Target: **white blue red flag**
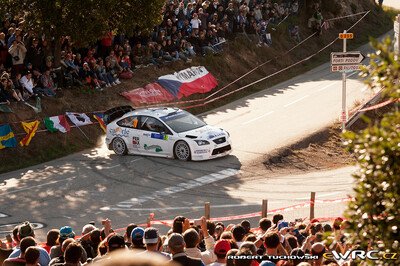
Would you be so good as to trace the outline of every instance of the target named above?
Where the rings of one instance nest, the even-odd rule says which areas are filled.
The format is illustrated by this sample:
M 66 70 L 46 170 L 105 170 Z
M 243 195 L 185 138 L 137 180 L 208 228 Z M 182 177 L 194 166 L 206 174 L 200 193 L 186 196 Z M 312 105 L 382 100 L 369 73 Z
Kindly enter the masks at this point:
M 193 67 L 182 70 L 173 74 L 163 76 L 159 77 L 157 81 L 160 85 L 171 93 L 174 97 L 179 99 L 190 95 L 196 93 L 206 93 L 210 91 L 218 85 L 218 82 L 212 74 L 208 72 L 206 68 L 202 66 L 197 67 Z

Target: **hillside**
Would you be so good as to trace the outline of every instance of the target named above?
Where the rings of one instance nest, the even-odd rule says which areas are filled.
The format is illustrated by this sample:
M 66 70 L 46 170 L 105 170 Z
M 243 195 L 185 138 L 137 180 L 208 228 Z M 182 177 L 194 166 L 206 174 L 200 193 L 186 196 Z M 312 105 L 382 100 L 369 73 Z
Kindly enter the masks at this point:
M 136 70 L 133 79 L 124 82 L 118 86 L 109 88 L 102 92 L 90 93 L 82 88 L 64 89 L 60 98 L 44 98 L 42 102 L 43 111 L 37 115 L 27 106 L 15 103 L 10 106 L 15 112 L 11 114 L 0 113 L 0 123 L 11 123 L 15 134 L 22 134 L 17 137 L 18 141 L 24 135 L 19 121 L 43 120 L 44 117 L 61 114 L 67 111 L 86 112 L 102 111 L 114 106 L 129 104 L 119 93 L 143 86 L 150 82 L 155 81 L 158 76 L 171 73 L 192 66 L 203 65 L 217 78 L 220 88 L 234 80 L 256 66 L 272 59 L 271 63 L 265 65 L 226 89 L 225 93 L 236 89 L 255 80 L 269 75 L 300 60 L 312 55 L 335 39 L 339 33 L 353 25 L 362 16 L 357 16 L 340 20 L 335 20 L 329 23 L 329 27 L 319 36 L 314 36 L 295 49 L 290 53 L 282 55 L 297 43 L 288 37 L 288 25 L 299 25 L 301 38 L 303 40 L 313 33 L 307 26 L 307 21 L 313 12 L 301 9 L 299 17 L 290 17 L 271 31 L 273 43 L 271 47 L 258 47 L 245 36 L 238 36 L 233 40 L 229 40 L 224 47 L 224 51 L 221 56 L 197 57 L 190 63 L 176 62 L 168 64 L 161 68 L 149 67 Z M 89 140 L 75 127 L 69 134 L 38 132 L 29 147 L 20 147 L 0 150 L 0 173 L 50 160 L 59 157 L 97 145 L 103 132 L 97 125 L 81 127 Z M 370 14 L 352 29 L 355 39 L 348 42 L 349 50 L 367 42 L 370 35 L 376 37 L 386 32 L 392 28 L 392 22 L 389 16 L 368 0 L 360 1 L 324 1 L 321 7 L 324 18 L 328 19 L 371 10 Z M 280 74 L 216 102 L 204 107 L 189 110 L 195 113 L 200 113 L 253 93 L 306 71 L 320 64 L 328 61 L 329 55 L 332 51 L 340 51 L 343 44 L 338 40 L 334 44 L 308 61 Z M 195 95 L 189 99 L 201 98 L 205 95 Z M 42 122 L 39 129 L 45 129 Z

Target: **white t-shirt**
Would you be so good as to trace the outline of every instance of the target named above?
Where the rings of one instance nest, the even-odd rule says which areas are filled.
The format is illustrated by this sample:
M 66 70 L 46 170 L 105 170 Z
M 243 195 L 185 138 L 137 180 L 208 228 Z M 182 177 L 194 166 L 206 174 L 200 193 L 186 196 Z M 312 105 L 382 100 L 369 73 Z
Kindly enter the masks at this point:
M 26 75 L 24 76 L 20 79 L 20 81 L 21 83 L 24 88 L 31 93 L 33 93 L 33 87 L 34 87 L 32 78 L 29 80 L 28 80 Z
M 226 266 L 226 263 L 224 263 L 214 262 L 214 263 L 207 265 L 210 266 Z
M 191 24 L 193 29 L 199 29 L 201 23 L 202 22 L 198 19 L 193 18 L 193 20 L 192 18 L 190 22 Z

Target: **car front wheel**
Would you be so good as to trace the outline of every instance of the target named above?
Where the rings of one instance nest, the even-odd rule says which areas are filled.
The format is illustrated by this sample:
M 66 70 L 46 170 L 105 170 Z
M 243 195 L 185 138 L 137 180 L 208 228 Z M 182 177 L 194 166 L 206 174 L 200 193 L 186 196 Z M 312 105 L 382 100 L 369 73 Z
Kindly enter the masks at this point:
M 122 138 L 116 137 L 112 142 L 112 147 L 115 154 L 120 155 L 126 155 L 127 153 L 127 147 L 124 140 Z
M 188 144 L 184 141 L 179 141 L 175 144 L 174 149 L 174 157 L 182 161 L 186 161 L 190 160 L 190 148 Z

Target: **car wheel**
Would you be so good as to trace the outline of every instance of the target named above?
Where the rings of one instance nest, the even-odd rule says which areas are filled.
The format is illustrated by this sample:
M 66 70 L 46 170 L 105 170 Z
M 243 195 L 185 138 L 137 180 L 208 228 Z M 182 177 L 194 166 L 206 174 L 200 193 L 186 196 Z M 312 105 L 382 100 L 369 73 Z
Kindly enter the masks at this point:
M 115 154 L 120 155 L 126 155 L 127 153 L 127 147 L 124 140 L 122 138 L 116 137 L 112 142 L 112 147 Z
M 175 144 L 174 149 L 174 154 L 175 158 L 180 159 L 178 160 L 186 161 L 190 160 L 190 148 L 188 144 L 184 141 L 179 141 Z

